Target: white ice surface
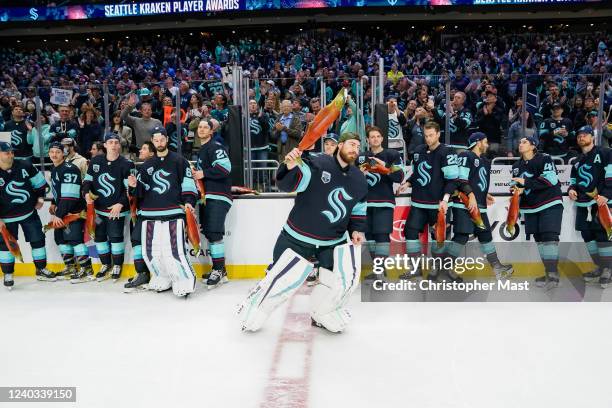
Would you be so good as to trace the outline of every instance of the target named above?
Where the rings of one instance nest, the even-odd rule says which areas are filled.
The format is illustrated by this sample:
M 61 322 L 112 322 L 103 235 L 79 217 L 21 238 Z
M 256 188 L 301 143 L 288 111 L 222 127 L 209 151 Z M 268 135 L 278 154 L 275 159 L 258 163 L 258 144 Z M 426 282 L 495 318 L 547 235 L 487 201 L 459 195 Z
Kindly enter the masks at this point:
M 308 407 L 408 407 L 427 408 L 569 407 L 612 408 L 611 377 L 612 303 L 360 303 L 358 291 L 352 301 L 353 320 L 345 334 L 333 335 L 317 330 L 313 345 Z M 175 298 L 171 293 L 121 294 L 122 283 L 91 283 L 75 285 L 65 282 L 45 283 L 18 277 L 12 293 L 0 288 L 0 386 L 77 386 L 77 404 L 18 403 L 15 407 L 261 407 L 273 356 L 287 308 L 278 309 L 259 334 L 242 333 L 233 312 L 253 282 L 235 281 L 213 291 L 200 290 L 187 300 Z M 295 350 L 296 367 L 304 366 L 302 347 L 291 347 L 282 353 L 283 365 L 293 356 L 286 351 Z M 308 310 L 304 298 L 293 305 L 294 313 Z

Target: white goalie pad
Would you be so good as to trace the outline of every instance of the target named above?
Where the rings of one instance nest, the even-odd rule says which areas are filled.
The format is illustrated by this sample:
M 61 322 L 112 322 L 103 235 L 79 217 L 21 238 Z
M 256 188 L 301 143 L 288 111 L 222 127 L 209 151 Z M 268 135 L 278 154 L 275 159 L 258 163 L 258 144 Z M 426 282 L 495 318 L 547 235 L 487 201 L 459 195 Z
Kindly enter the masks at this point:
M 149 290 L 162 291 L 171 288 L 176 296 L 185 296 L 195 291 L 196 276 L 186 255 L 184 239 L 185 235 L 183 219 L 166 221 L 155 221 L 151 220 L 143 221 L 141 236 L 143 258 L 152 274 L 148 286 Z
M 256 331 L 261 328 L 271 313 L 294 293 L 299 289 L 313 269 L 313 265 L 291 249 L 287 249 L 267 273 L 266 277 L 259 282 L 249 293 L 246 299 L 240 306 L 238 310 L 238 314 L 242 320 L 242 329 L 249 331 Z
M 319 283 L 314 287 L 310 298 L 311 310 L 311 316 L 314 321 L 332 332 L 342 332 L 350 321 L 350 313 L 344 307 L 352 294 L 358 286 L 361 269 L 361 248 L 352 244 L 338 245 L 334 250 L 334 272 L 323 268 L 319 268 Z

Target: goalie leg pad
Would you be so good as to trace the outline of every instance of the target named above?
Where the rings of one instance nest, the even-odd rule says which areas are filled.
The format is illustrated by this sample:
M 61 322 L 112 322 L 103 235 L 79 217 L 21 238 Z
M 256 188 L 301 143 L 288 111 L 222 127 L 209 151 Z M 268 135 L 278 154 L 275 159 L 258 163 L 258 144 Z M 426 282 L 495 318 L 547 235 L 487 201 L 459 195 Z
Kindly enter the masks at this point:
M 184 220 L 179 219 L 168 221 L 163 223 L 163 230 L 168 239 L 168 247 L 171 251 L 172 256 L 164 256 L 161 261 L 164 269 L 166 270 L 172 282 L 172 287 L 173 293 L 177 296 L 184 296 L 195 291 L 196 278 L 192 266 L 188 260 L 186 254 Z
M 334 248 L 334 272 L 320 267 L 319 274 L 319 284 L 314 287 L 310 300 L 311 308 L 311 318 L 331 332 L 342 332 L 350 320 L 350 313 L 344 307 L 359 284 L 359 278 L 361 270 L 360 248 L 348 243 Z
M 161 221 L 147 220 L 142 222 L 141 237 L 141 241 L 144 245 L 142 253 L 144 261 L 151 272 L 151 278 L 148 286 L 149 290 L 162 291 L 169 289 L 172 285 L 172 281 L 170 276 L 161 261 L 163 258 L 163 248 L 168 248 L 169 243 L 168 234 L 159 233 L 163 228 Z
M 261 328 L 269 316 L 274 310 L 288 299 L 294 292 L 298 290 L 313 269 L 312 264 L 291 249 L 286 249 L 277 261 L 267 272 L 266 277 L 259 282 L 250 292 L 246 299 L 237 310 L 242 319 L 242 329 L 249 331 L 256 331 Z

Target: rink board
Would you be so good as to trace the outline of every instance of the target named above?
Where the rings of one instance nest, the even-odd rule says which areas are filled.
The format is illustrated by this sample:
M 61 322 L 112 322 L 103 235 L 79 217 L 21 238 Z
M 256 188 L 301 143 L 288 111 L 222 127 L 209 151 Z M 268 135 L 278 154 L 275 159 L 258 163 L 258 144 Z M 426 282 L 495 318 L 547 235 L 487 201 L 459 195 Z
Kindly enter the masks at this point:
M 230 278 L 237 279 L 251 279 L 263 277 L 266 266 L 271 262 L 273 247 L 280 231 L 285 222 L 293 204 L 293 196 L 270 196 L 262 195 L 257 197 L 242 198 L 236 199 L 227 217 L 225 242 L 227 267 Z M 509 197 L 498 196 L 494 205 L 488 208 L 488 215 L 493 228 L 494 241 L 502 243 L 517 243 L 525 241 L 524 234 L 519 224 L 520 233 L 515 237 L 507 237 L 503 230 L 503 223 L 506 217 Z M 501 259 L 508 262 L 523 262 L 528 270 L 530 262 L 538 262 L 539 258 L 535 244 L 529 246 L 529 251 L 522 250 L 518 253 L 513 253 L 511 245 L 498 245 L 498 251 Z M 575 213 L 574 206 L 565 198 L 561 242 L 580 242 L 582 237 L 573 229 Z M 24 241 L 20 230 L 19 242 L 24 259 L 24 264 L 16 264 L 16 274 L 33 276 L 34 269 L 29 245 Z M 53 231 L 48 231 L 47 236 L 47 255 L 50 269 L 57 270 L 62 268 L 61 256 L 53 239 Z M 578 263 L 590 262 L 590 258 L 582 245 L 572 245 L 566 257 Z M 192 255 L 191 259 L 198 273 L 209 270 L 211 265 L 208 257 L 201 256 L 196 259 Z M 133 271 L 131 246 L 128 241 L 126 245 L 126 255 L 125 276 L 133 276 Z M 394 240 L 403 240 L 403 220 L 394 220 Z M 48 211 L 49 204 L 47 201 L 39 213 L 44 226 L 50 219 Z M 409 206 L 409 198 L 402 197 L 397 200 L 398 207 Z M 97 256 L 93 242 L 88 242 L 90 253 L 97 264 Z M 202 236 L 203 248 L 207 247 L 206 240 Z M 126 225 L 125 237 L 129 237 L 129 230 Z

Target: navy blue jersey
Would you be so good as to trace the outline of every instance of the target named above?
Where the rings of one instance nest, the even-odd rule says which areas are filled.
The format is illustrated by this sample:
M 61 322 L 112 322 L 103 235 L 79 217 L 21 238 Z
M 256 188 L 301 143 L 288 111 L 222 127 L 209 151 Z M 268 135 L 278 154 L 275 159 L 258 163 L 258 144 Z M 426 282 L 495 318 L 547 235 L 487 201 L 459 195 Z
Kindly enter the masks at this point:
M 137 177 L 138 181 L 135 194 L 139 201 L 139 209 L 138 214 L 144 219 L 163 220 L 176 219 L 184 214 L 184 204 L 190 204 L 194 206 L 196 202 L 197 192 L 189 163 L 181 156 L 170 150 L 165 158 L 156 156 L 145 161 L 140 168 Z
M 30 158 L 33 154 L 32 145 L 27 142 L 27 136 L 28 130 L 24 121 L 17 122 L 12 120 L 5 123 L 4 132 L 10 132 L 11 136 L 11 144 L 16 158 Z
M 64 122 L 58 121 L 50 127 L 50 135 L 51 137 L 50 142 L 60 142 L 64 138 L 68 138 L 77 139 L 79 131 L 79 127 L 78 123 L 74 121 L 70 121 Z
M 437 209 L 445 194 L 452 195 L 457 187 L 458 168 L 456 151 L 448 146 L 441 144 L 434 150 L 430 151 L 427 145 L 420 145 L 415 149 L 412 166 L 412 173 L 409 180 L 412 189 L 411 198 L 411 205 L 420 208 L 433 209 Z
M 608 198 L 612 198 L 612 150 L 599 146 L 594 146 L 587 154 L 581 153 L 572 167 L 571 172 L 569 189 L 575 190 L 577 194 L 576 206 L 583 207 L 587 207 L 595 203 L 593 199 L 587 195 L 597 189 L 598 193 Z
M 458 179 L 459 183 L 468 183 L 476 198 L 480 212 L 486 211 L 487 205 L 487 196 L 490 184 L 490 175 L 491 163 L 487 158 L 476 155 L 473 151 L 467 150 L 458 155 L 457 159 L 459 176 Z M 453 200 L 453 206 L 460 208 L 466 208 L 456 196 Z
M 571 120 L 564 118 L 557 120 L 549 118 L 540 123 L 540 139 L 543 144 L 543 148 L 544 152 L 553 155 L 563 155 L 567 153 L 570 146 L 574 145 L 575 137 Z M 567 136 L 564 136 L 559 133 L 562 129 L 568 132 Z
M 395 196 L 393 188 L 393 183 L 401 183 L 403 176 L 403 171 L 396 171 L 386 175 L 367 172 L 366 177 L 368 188 L 367 202 L 368 208 L 375 207 L 383 207 L 394 208 L 395 204 Z M 367 163 L 372 156 L 385 162 L 385 167 L 397 166 L 403 168 L 403 164 L 398 151 L 391 149 L 385 149 L 375 155 L 372 151 L 367 151 L 361 155 L 358 160 L 359 165 Z
M 37 170 L 29 161 L 14 160 L 12 167 L 7 170 L 0 169 L 0 220 L 6 223 L 20 221 L 30 216 L 35 210 L 35 206 L 40 197 L 44 197 L 47 184 L 42 173 Z
M 473 115 L 468 109 L 464 108 L 455 112 L 456 114 L 450 117 L 449 120 L 450 146 L 467 148 L 469 135 L 468 131 L 473 121 Z M 446 140 L 445 133 L 446 108 L 443 102 L 438 108 L 434 110 L 434 119 L 441 125 L 440 134 L 440 140 Z
M 204 176 L 205 194 L 206 200 L 220 200 L 232 204 L 231 183 L 231 164 L 227 152 L 223 146 L 217 142 L 210 140 L 201 146 L 196 164 L 196 169 L 204 171 Z
M 85 201 L 81 195 L 81 172 L 75 165 L 64 161 L 60 166 L 54 166 L 51 170 L 51 189 L 53 198 L 52 203 L 56 205 L 56 216 L 61 218 L 70 213 L 78 213 L 85 209 L 86 205 Z
M 329 246 L 343 242 L 346 238 L 346 232 L 351 233 L 355 231 L 365 232 L 367 227 L 366 222 L 367 205 L 366 200 L 368 189 L 366 180 L 362 172 L 356 167 L 352 165 L 342 168 L 335 157 L 312 153 L 303 158 L 303 164 L 288 171 L 286 165 L 282 164 L 277 173 L 278 188 L 282 191 L 298 193 L 284 229 L 291 236 L 303 242 L 318 246 Z
M 262 115 L 256 114 L 251 114 L 249 117 L 249 125 L 251 140 L 251 146 L 252 150 L 268 149 L 269 131 L 270 127 L 268 115 L 264 113 Z
M 113 161 L 109 161 L 104 155 L 100 155 L 93 158 L 90 162 L 84 181 L 82 191 L 84 195 L 89 192 L 97 196 L 95 203 L 95 209 L 98 214 L 107 216 L 110 211 L 109 207 L 119 203 L 123 205 L 123 212 L 126 216 L 129 212 L 129 205 L 127 195 L 127 179 L 130 174 L 131 169 L 134 169 L 134 163 L 122 156 Z
M 538 212 L 557 204 L 562 204 L 562 196 L 556 168 L 549 154 L 537 153 L 532 159 L 527 161 L 522 159 L 512 165 L 512 177 L 525 178 L 525 189 L 520 201 L 520 211 L 523 213 L 533 213 Z

